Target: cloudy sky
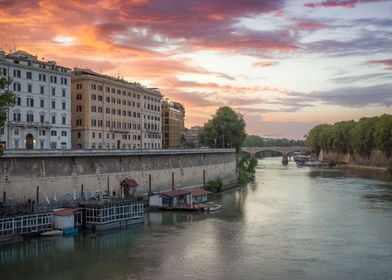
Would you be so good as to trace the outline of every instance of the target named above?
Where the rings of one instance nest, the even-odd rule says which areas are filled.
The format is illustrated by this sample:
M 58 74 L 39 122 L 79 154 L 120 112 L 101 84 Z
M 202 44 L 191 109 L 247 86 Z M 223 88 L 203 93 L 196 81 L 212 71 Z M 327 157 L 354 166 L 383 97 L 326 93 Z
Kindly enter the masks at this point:
M 182 103 L 186 106 L 186 126 L 203 125 L 220 106 L 229 105 L 244 116 L 249 134 L 279 138 L 284 137 L 301 139 L 314 124 L 333 122 L 392 112 L 392 0 L 221 0 L 133 0 L 129 1 L 111 0 L 94 1 L 62 0 L 22 1 L 0 0 L 0 48 L 6 50 L 18 48 L 68 67 L 83 67 L 114 76 L 120 76 L 130 81 L 137 81 L 149 87 L 158 87 L 165 96 Z

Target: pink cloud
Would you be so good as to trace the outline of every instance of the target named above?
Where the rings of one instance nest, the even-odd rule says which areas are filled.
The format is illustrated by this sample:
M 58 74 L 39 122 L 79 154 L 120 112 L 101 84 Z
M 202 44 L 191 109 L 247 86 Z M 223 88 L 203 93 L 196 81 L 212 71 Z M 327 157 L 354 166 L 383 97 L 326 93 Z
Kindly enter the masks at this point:
M 309 8 L 324 7 L 328 8 L 333 7 L 334 7 L 355 8 L 357 4 L 372 2 L 377 2 L 384 1 L 386 0 L 329 0 L 325 1 L 317 3 L 305 3 L 304 6 Z
M 388 68 L 386 69 L 392 70 L 392 59 L 388 59 L 384 60 L 375 60 L 367 61 L 368 64 L 379 64 L 384 65 Z

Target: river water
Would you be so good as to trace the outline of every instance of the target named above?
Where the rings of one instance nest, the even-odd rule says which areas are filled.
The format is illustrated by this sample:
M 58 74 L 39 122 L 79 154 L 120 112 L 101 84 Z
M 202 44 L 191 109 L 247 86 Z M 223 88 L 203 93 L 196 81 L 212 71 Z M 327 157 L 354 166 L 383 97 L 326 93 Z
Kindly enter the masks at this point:
M 392 279 L 392 181 L 376 171 L 323 169 L 306 167 L 298 168 L 291 162 L 286 166 L 282 166 L 279 158 L 267 158 L 259 161 L 255 182 L 245 187 L 229 190 L 212 198 L 224 206 L 215 213 L 190 213 L 146 212 L 145 225 L 137 225 L 125 230 L 109 232 L 102 235 L 88 234 L 72 237 L 55 237 L 32 239 L 21 244 L 0 248 L 0 279 L 215 279 Z

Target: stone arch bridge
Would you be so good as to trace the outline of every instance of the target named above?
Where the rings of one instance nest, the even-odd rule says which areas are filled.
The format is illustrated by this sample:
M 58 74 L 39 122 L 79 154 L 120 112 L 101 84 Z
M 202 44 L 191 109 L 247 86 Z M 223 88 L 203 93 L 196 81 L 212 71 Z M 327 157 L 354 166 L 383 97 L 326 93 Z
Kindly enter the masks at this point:
M 307 147 L 295 146 L 291 146 L 293 147 L 243 147 L 242 146 L 241 151 L 249 154 L 254 157 L 257 153 L 267 151 L 273 151 L 281 153 L 284 157 L 295 152 L 302 152 L 311 151 L 311 149 Z

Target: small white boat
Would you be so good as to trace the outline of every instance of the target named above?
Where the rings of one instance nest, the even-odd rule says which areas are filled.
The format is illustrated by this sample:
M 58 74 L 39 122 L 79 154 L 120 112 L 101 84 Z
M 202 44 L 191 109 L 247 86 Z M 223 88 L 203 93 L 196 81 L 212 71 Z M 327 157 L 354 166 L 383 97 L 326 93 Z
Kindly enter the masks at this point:
M 223 206 L 220 204 L 209 204 L 208 209 L 206 209 L 210 212 L 215 211 L 221 208 Z
M 47 236 L 62 235 L 63 233 L 63 231 L 61 230 L 50 230 L 52 231 L 48 231 L 40 233 L 41 236 Z

